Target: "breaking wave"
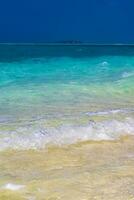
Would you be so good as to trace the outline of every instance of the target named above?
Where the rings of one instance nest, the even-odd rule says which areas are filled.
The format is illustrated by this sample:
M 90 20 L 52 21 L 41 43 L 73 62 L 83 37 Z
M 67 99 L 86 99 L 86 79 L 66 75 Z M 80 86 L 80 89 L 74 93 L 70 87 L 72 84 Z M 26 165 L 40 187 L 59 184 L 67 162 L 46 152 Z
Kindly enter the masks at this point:
M 125 72 L 122 74 L 122 78 L 125 78 L 134 76 L 134 71 L 130 72 Z
M 49 145 L 60 145 L 58 146 L 73 144 L 78 142 L 91 140 L 95 141 L 108 140 L 115 140 L 124 135 L 134 135 L 134 119 L 132 118 L 125 118 L 125 119 L 121 121 L 117 120 L 107 120 L 99 122 L 91 121 L 86 125 L 84 126 L 70 126 L 72 125 L 61 126 L 57 128 L 47 128 L 43 127 L 39 128 L 27 127 L 21 127 L 16 130 L 12 131 L 4 131 L 0 132 L 0 148 L 1 150 L 12 149 L 37 149 L 44 148 Z
M 91 116 L 100 116 L 109 115 L 120 114 L 124 114 L 133 113 L 134 111 L 134 109 L 110 109 L 112 110 L 107 110 L 92 112 L 87 112 L 86 115 Z

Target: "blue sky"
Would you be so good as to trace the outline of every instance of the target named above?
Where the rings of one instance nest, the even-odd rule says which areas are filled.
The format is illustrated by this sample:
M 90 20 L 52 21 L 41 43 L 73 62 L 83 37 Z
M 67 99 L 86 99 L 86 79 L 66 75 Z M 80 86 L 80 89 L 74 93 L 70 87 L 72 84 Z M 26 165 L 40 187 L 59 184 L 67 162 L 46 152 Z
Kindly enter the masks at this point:
M 85 42 L 98 43 L 134 43 L 134 0 L 0 0 L 0 42 L 51 42 L 65 40 L 80 40 Z

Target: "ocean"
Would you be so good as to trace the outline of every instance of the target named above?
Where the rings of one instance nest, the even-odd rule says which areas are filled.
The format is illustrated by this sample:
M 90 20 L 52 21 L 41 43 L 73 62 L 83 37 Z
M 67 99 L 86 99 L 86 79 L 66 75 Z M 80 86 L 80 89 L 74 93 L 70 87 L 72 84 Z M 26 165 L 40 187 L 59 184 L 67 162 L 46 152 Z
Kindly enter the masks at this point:
M 12 194 L 14 199 L 111 199 L 133 199 L 134 192 L 128 192 L 130 184 L 132 188 L 132 181 L 130 177 L 133 173 L 134 160 L 133 147 L 134 125 L 134 46 L 112 45 L 39 45 L 26 45 L 0 44 L 0 161 L 1 179 L 0 184 L 1 190 L 0 195 L 7 195 L 5 199 Z M 111 181 L 115 180 L 115 184 L 111 193 L 107 194 L 106 189 L 110 187 L 108 184 L 108 173 Z M 124 189 L 126 183 L 128 187 L 126 193 L 119 193 L 114 187 L 120 183 Z M 89 182 L 84 183 L 86 175 L 89 176 Z M 126 176 L 126 180 L 120 178 L 119 183 L 117 183 L 117 178 Z M 121 175 L 115 173 L 118 169 Z M 74 196 L 69 196 L 71 190 Z M 101 167 L 96 167 L 101 162 Z M 63 178 L 59 182 L 59 176 Z M 107 185 L 102 187 L 105 181 Z M 90 183 L 93 177 L 94 182 Z M 95 197 L 95 192 L 99 195 Z M 93 171 L 92 175 L 89 173 Z

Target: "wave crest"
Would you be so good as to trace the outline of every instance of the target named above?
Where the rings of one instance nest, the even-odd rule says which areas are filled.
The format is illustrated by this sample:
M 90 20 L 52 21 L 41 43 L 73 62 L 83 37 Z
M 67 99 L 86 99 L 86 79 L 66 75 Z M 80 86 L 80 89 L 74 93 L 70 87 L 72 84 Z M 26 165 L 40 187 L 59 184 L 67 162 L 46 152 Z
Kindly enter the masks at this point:
M 121 136 L 126 135 L 134 135 L 134 119 L 130 118 L 126 118 L 124 121 L 114 120 L 108 120 L 100 122 L 90 121 L 88 125 L 84 126 L 61 126 L 57 128 L 47 128 L 43 127 L 36 129 L 32 127 L 28 127 L 20 128 L 14 131 L 8 131 L 10 132 L 5 131 L 0 133 L 0 148 L 1 150 L 10 149 L 34 149 L 43 148 L 47 146 L 45 145 L 66 145 L 76 143 L 81 141 L 96 140 L 98 141 L 103 140 L 113 140 L 117 139 Z

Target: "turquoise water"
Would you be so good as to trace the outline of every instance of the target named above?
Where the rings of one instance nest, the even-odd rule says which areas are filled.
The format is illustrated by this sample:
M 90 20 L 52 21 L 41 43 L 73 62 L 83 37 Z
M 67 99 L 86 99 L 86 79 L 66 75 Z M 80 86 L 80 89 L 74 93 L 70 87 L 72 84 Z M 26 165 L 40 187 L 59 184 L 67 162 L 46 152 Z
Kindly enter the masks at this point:
M 115 139 L 124 134 L 134 134 L 134 114 L 134 47 L 114 46 L 116 47 L 104 46 L 34 46 L 22 46 L 2 45 L 0 48 L 0 149 L 13 148 L 41 148 L 48 144 L 68 144 L 83 140 L 92 140 Z

